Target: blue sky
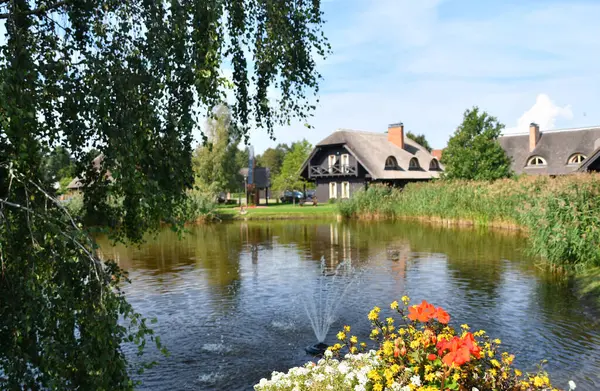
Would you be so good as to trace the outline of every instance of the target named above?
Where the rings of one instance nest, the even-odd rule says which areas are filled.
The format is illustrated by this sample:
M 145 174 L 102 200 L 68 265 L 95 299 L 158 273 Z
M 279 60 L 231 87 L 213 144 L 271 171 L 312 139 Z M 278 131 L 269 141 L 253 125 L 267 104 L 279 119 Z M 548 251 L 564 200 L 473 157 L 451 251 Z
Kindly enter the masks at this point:
M 321 84 L 320 103 L 311 122 L 315 129 L 309 130 L 298 124 L 276 130 L 276 141 L 271 141 L 263 130 L 254 130 L 250 139 L 257 153 L 280 142 L 291 142 L 305 137 L 314 144 L 338 128 L 346 128 L 383 132 L 389 123 L 403 121 L 406 129 L 425 134 L 435 148 L 443 147 L 460 122 L 465 109 L 477 105 L 496 117 L 507 126 L 507 132 L 526 130 L 530 121 L 538 122 L 543 129 L 600 125 L 600 1 L 515 0 L 324 0 L 325 30 L 335 53 L 318 64 L 324 79 Z
M 324 78 L 321 83 L 320 102 L 311 123 L 315 128 L 309 131 L 300 123 L 275 130 L 276 141 L 270 140 L 265 131 L 260 129 L 253 130 L 250 141 L 258 154 L 280 142 L 290 142 L 305 138 L 314 144 L 338 128 L 385 132 L 388 124 L 403 121 L 406 129 L 425 134 L 434 148 L 443 148 L 461 120 L 464 110 L 476 105 L 495 116 L 506 125 L 508 133 L 526 129 L 531 121 L 537 122 L 544 129 L 600 125 L 600 0 L 322 0 L 326 19 L 325 32 L 333 48 L 333 54 L 317 64 Z M 0 23 L 0 34 L 3 40 L 4 30 Z

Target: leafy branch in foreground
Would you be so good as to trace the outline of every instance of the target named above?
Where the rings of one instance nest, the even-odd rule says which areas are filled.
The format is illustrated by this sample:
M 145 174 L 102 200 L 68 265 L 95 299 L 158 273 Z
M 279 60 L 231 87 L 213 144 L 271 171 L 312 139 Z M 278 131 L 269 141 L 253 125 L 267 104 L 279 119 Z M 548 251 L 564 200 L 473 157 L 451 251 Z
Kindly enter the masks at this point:
M 93 242 L 56 201 L 44 164 L 49 152 L 60 146 L 67 152 L 83 185 L 83 226 L 107 228 L 115 241 L 141 242 L 146 232 L 158 229 L 162 221 L 180 227 L 194 178 L 191 159 L 194 132 L 199 132 L 203 117 L 212 117 L 214 108 L 232 95 L 231 115 L 237 139 L 247 138 L 251 126 L 264 128 L 271 137 L 275 126 L 296 119 L 304 122 L 311 116 L 320 78 L 314 56 L 326 56 L 330 48 L 321 31 L 323 20 L 319 1 L 201 0 L 65 0 L 0 0 L 0 29 L 6 33 L 0 40 L 0 262 L 0 389 L 75 389 L 116 390 L 133 388 L 121 343 L 132 342 L 143 348 L 147 337 L 153 338 L 145 320 L 134 312 L 119 289 L 122 273 L 114 263 L 100 263 Z M 270 99 L 272 90 L 278 90 L 279 99 Z M 97 149 L 100 159 L 88 154 Z M 129 320 L 127 328 L 118 319 Z

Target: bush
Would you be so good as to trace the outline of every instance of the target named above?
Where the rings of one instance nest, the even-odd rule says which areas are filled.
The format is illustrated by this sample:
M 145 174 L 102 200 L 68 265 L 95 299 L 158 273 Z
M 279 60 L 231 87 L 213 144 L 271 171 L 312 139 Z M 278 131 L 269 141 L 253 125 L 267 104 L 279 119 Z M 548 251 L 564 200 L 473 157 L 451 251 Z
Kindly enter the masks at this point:
M 357 336 L 350 336 L 351 327 L 347 326 L 337 335 L 340 342 L 329 349 L 317 365 L 311 363 L 299 368 L 293 368 L 286 374 L 273 372 L 271 380 L 263 379 L 255 387 L 256 391 L 313 390 L 363 391 L 370 390 L 374 391 L 391 390 L 397 391 L 456 390 L 481 390 L 514 391 L 553 390 L 548 374 L 540 369 L 537 373 L 527 374 L 513 367 L 514 355 L 500 351 L 501 341 L 488 337 L 484 331 L 469 332 L 469 325 L 462 325 L 458 332 L 448 325 L 451 316 L 442 309 L 424 301 L 419 305 L 409 306 L 409 298 L 404 296 L 401 305 L 396 301 L 389 307 L 400 315 L 402 326 L 397 326 L 393 318 L 380 319 L 381 311 L 377 306 L 367 315 L 372 324 L 371 339 L 376 342 L 377 350 L 365 353 L 366 344 L 358 342 Z M 341 353 L 348 351 L 346 355 L 341 360 Z M 572 390 L 576 385 L 569 381 Z
M 215 197 L 211 194 L 205 193 L 198 191 L 188 191 L 186 202 L 183 208 L 183 220 L 187 222 L 208 221 L 215 219 L 217 214 L 217 204 L 215 201 Z

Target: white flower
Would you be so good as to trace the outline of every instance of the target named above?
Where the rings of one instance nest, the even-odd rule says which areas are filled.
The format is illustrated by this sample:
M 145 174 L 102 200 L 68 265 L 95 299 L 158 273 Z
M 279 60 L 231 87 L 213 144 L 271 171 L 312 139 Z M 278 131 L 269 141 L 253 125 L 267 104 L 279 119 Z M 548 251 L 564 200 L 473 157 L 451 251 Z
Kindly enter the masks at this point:
M 475 387 L 472 387 L 472 391 L 479 391 L 479 389 Z
M 342 374 L 347 374 L 350 369 L 350 368 L 345 362 L 341 362 L 338 367 L 338 371 Z
M 421 386 L 421 380 L 419 374 L 415 375 L 410 378 L 411 384 L 415 385 L 416 386 Z
M 570 391 L 575 389 L 576 387 L 576 385 L 574 381 L 570 380 L 568 383 L 569 385 L 569 389 Z
M 331 358 L 333 355 L 332 351 L 328 350 L 326 350 L 324 354 L 325 357 L 327 358 Z
M 360 384 L 354 387 L 354 391 L 366 391 L 366 389 L 364 385 Z

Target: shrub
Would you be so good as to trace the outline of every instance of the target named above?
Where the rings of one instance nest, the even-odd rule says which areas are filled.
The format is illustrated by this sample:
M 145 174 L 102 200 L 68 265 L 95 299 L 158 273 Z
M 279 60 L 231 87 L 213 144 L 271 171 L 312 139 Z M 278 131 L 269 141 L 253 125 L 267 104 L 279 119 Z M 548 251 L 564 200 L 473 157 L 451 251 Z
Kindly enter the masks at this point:
M 209 221 L 216 218 L 217 204 L 215 201 L 215 197 L 211 194 L 198 191 L 192 191 L 187 194 L 186 204 L 183 207 L 183 220 L 188 222 L 205 221 Z
M 447 312 L 424 301 L 419 305 L 409 306 L 409 298 L 404 296 L 401 305 L 396 301 L 389 306 L 400 315 L 402 326 L 397 326 L 394 318 L 379 319 L 381 311 L 377 306 L 367 315 L 372 324 L 371 339 L 375 341 L 378 348 L 365 353 L 366 343 L 358 343 L 358 337 L 350 335 L 351 328 L 347 325 L 337 336 L 340 342 L 329 349 L 317 365 L 310 363 L 300 368 L 293 368 L 286 374 L 273 372 L 271 380 L 262 379 L 255 387 L 256 391 L 310 390 L 327 390 L 380 391 L 385 390 L 406 391 L 461 390 L 486 390 L 509 391 L 558 390 L 553 388 L 547 373 L 540 369 L 537 373 L 525 373 L 513 367 L 514 355 L 500 351 L 501 340 L 489 338 L 484 331 L 469 332 L 469 325 L 462 325 L 459 331 L 449 326 L 450 317 Z M 569 382 L 571 389 L 575 388 L 574 382 Z M 341 352 L 349 352 L 341 359 Z

